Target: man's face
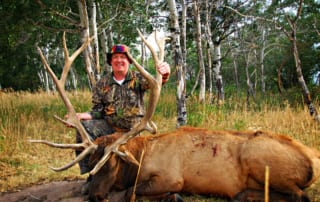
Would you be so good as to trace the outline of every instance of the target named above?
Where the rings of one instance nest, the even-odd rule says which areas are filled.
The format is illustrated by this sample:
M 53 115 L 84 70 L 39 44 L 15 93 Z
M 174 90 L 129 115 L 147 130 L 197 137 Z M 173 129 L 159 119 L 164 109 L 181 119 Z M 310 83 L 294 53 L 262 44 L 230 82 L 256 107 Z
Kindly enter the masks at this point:
M 112 68 L 114 72 L 122 72 L 127 73 L 130 63 L 127 57 L 124 53 L 114 53 L 111 58 L 111 62 Z

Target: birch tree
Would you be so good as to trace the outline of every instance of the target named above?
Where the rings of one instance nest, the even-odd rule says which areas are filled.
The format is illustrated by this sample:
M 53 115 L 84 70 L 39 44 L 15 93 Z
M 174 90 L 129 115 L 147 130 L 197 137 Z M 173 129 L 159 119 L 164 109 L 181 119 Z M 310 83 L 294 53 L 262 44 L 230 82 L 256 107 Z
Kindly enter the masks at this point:
M 180 33 L 179 18 L 177 8 L 175 1 L 176 0 L 168 0 L 168 4 L 170 12 L 170 17 L 171 21 L 170 28 L 172 36 L 172 46 L 174 50 L 173 49 L 174 65 L 176 70 L 177 88 L 177 127 L 179 127 L 183 125 L 186 125 L 187 121 L 186 95 L 186 90 L 185 69 L 183 59 L 181 51 L 180 37 Z M 184 6 L 185 2 L 183 1 Z
M 264 66 L 265 51 L 266 47 L 266 36 L 267 31 L 263 26 L 259 26 L 261 34 L 261 45 L 259 55 L 259 60 L 261 75 L 261 89 L 262 93 L 265 93 L 266 87 L 265 88 L 265 83 Z
M 198 57 L 199 70 L 195 85 L 194 86 L 192 92 L 193 92 L 199 81 L 200 83 L 199 98 L 199 102 L 202 103 L 206 102 L 205 101 L 205 94 L 206 90 L 205 85 L 206 82 L 204 61 L 202 43 L 202 36 L 201 27 L 200 8 L 200 1 L 196 0 L 193 0 L 193 10 L 195 21 L 195 29 L 196 33 L 195 38 L 197 51 Z
M 111 68 L 108 68 L 107 61 L 108 45 L 107 47 L 108 42 L 107 44 L 108 39 L 106 30 L 107 30 L 104 26 L 100 27 L 100 32 L 98 33 L 99 43 L 99 44 L 101 48 L 100 50 L 102 58 L 103 63 L 101 64 L 104 64 L 103 69 L 107 74 L 111 72 Z M 103 12 L 102 14 L 100 3 L 97 3 L 97 19 L 98 17 L 99 21 L 103 21 Z M 101 69 L 101 66 L 100 67 Z
M 308 108 L 310 114 L 315 120 L 319 121 L 320 117 L 313 103 L 310 92 L 306 83 L 302 72 L 302 68 L 297 41 L 298 21 L 301 16 L 304 4 L 304 0 L 299 0 L 298 2 L 284 1 L 283 2 L 279 1 L 273 1 L 269 8 L 270 12 L 276 12 L 271 16 L 276 16 L 272 19 L 270 19 L 261 17 L 245 15 L 235 9 L 227 7 L 232 10 L 241 16 L 246 18 L 250 18 L 256 20 L 267 22 L 273 25 L 284 33 L 287 38 L 290 42 L 292 47 L 292 51 L 294 59 L 297 76 L 298 81 L 301 88 L 304 101 Z M 292 11 L 296 11 L 293 15 L 289 13 Z M 285 26 L 287 25 L 283 22 L 287 22 L 288 27 Z
M 290 32 L 284 31 L 291 42 L 292 44 L 293 53 L 295 61 L 296 69 L 296 71 L 298 78 L 299 83 L 302 89 L 302 93 L 304 98 L 304 100 L 308 107 L 310 115 L 314 117 L 315 119 L 319 121 L 320 117 L 313 103 L 310 92 L 306 84 L 302 71 L 301 62 L 299 54 L 299 52 L 297 44 L 297 23 L 302 11 L 304 0 L 299 0 L 299 6 L 294 17 L 294 18 L 287 17 L 287 20 L 291 29 Z
M 85 0 L 78 0 L 77 2 L 79 9 L 80 22 L 81 32 L 81 42 L 84 43 L 86 39 L 90 37 L 89 22 L 88 14 L 87 9 L 87 5 Z M 92 89 L 94 87 L 96 83 L 95 74 L 92 63 L 91 59 L 90 59 L 92 55 L 92 51 L 91 46 L 87 46 L 87 47 L 83 52 L 85 67 L 89 81 L 89 85 Z
M 208 82 L 215 84 L 217 104 L 222 104 L 224 101 L 224 86 L 222 72 L 222 64 L 221 62 L 223 57 L 222 50 L 222 45 L 225 40 L 236 30 L 237 24 L 240 19 L 234 18 L 234 14 L 223 6 L 227 3 L 221 0 L 217 0 L 215 1 L 205 1 L 206 6 L 205 22 L 206 38 L 209 46 L 208 51 L 211 51 L 207 56 L 211 58 L 207 58 L 209 68 L 211 65 L 212 73 L 212 77 L 210 75 L 209 79 L 211 78 L 213 79 Z M 234 7 L 241 7 L 241 2 L 226 2 L 232 5 Z M 228 52 L 226 50 L 225 56 Z
M 90 19 L 90 26 L 92 31 L 92 35 L 95 37 L 92 43 L 92 58 L 90 58 L 92 61 L 93 66 L 94 64 L 93 70 L 94 68 L 94 76 L 95 82 L 99 80 L 100 79 L 101 69 L 100 65 L 99 48 L 98 28 L 97 25 L 97 6 L 95 2 L 93 1 L 92 0 L 89 7 L 91 12 Z
M 209 95 L 208 101 L 209 99 L 209 103 L 213 103 L 213 88 L 212 67 L 212 57 L 214 49 L 213 40 L 212 42 L 211 24 L 210 17 L 212 9 L 208 0 L 205 0 L 205 27 L 204 25 L 205 32 L 205 36 L 207 43 L 207 57 L 208 71 L 209 77 L 208 75 L 209 81 L 209 85 L 208 89 Z M 212 5 L 214 5 L 215 4 L 210 4 Z

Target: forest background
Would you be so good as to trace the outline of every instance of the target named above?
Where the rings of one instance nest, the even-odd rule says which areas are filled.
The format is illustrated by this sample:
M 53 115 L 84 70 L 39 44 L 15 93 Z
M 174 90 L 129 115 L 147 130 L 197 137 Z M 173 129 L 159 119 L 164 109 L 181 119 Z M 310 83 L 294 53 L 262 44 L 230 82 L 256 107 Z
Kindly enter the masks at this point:
M 172 66 L 172 74 L 168 87 L 177 90 L 177 125 L 184 125 L 187 121 L 186 98 L 191 95 L 197 95 L 200 103 L 222 104 L 228 97 L 243 95 L 247 97 L 246 107 L 249 107 L 259 94 L 264 95 L 293 92 L 283 98 L 294 97 L 288 101 L 300 100 L 299 93 L 309 108 L 311 115 L 317 116 L 316 109 L 311 103 L 317 99 L 319 81 L 320 17 L 319 10 L 320 4 L 319 0 L 251 1 L 252 0 L 228 1 L 219 0 L 211 1 L 206 0 L 156 1 L 137 1 L 69 0 L 61 1 L 39 0 L 35 1 L 25 0 L 19 1 L 2 2 L 0 8 L 1 22 L 0 41 L 2 48 L 0 52 L 0 88 L 15 91 L 55 91 L 55 86 L 45 70 L 35 46 L 42 48 L 53 70 L 58 74 L 63 66 L 62 33 L 67 32 L 67 41 L 70 51 L 75 50 L 89 36 L 96 36 L 91 44 L 75 62 L 66 85 L 69 90 L 91 89 L 101 75 L 110 73 L 111 68 L 106 61 L 106 54 L 115 43 L 127 44 L 133 53 L 145 67 L 151 71 L 152 63 L 145 48 L 138 39 L 137 27 L 147 36 L 158 30 L 171 38 L 166 47 L 166 59 Z
M 44 0 L 21 0 L 17 1 L 1 1 L 0 10 L 0 45 L 0 76 L 1 100 L 0 152 L 6 155 L 1 155 L 0 168 L 20 178 L 20 185 L 25 178 L 18 174 L 22 156 L 12 158 L 11 155 L 21 150 L 29 151 L 29 146 L 16 144 L 19 137 L 25 140 L 33 133 L 37 137 L 50 139 L 49 132 L 55 140 L 62 133 L 68 133 L 63 141 L 73 141 L 73 134 L 55 122 L 50 122 L 52 114 L 64 114 L 63 106 L 56 103 L 54 84 L 44 68 L 36 48 L 38 46 L 42 49 L 52 69 L 59 75 L 62 70 L 64 59 L 62 41 L 63 32 L 66 33 L 67 44 L 71 53 L 77 49 L 88 36 L 96 36 L 90 45 L 76 60 L 70 72 L 66 87 L 70 92 L 77 110 L 90 110 L 90 91 L 101 76 L 110 73 L 111 68 L 106 61 L 106 54 L 114 44 L 120 43 L 127 44 L 136 58 L 148 71 L 153 72 L 153 64 L 146 49 L 138 38 L 137 27 L 150 39 L 156 30 L 172 39 L 167 42 L 165 60 L 170 63 L 172 72 L 169 82 L 165 85 L 155 118 L 165 131 L 184 124 L 219 129 L 235 129 L 262 128 L 291 134 L 311 146 L 319 146 L 317 138 L 319 132 L 318 125 L 312 122 L 318 119 L 320 55 L 320 0 L 314 0 L 279 0 L 267 1 L 241 0 L 178 0 L 157 1 L 123 0 L 66 0 L 62 1 Z M 15 186 L 8 181 L 0 187 L 3 192 Z M 36 182 L 49 176 L 40 174 L 30 181 Z M 22 173 L 36 169 L 34 164 L 29 168 L 23 165 Z M 40 166 L 42 158 L 37 160 L 37 171 L 47 169 Z M 31 120 L 39 125 L 28 126 Z M 305 132 L 309 134 L 310 139 L 304 137 Z M 61 175 L 68 176 L 70 172 Z M 39 121 L 44 120 L 43 126 Z M 31 150 L 34 156 L 36 152 Z M 46 149 L 44 155 L 48 154 Z
M 96 36 L 95 40 L 76 61 L 70 73 L 67 89 L 91 89 L 102 74 L 108 74 L 111 70 L 106 61 L 106 54 L 115 43 L 127 44 L 135 55 L 148 70 L 151 65 L 145 48 L 138 39 L 137 28 L 147 35 L 159 30 L 170 37 L 171 41 L 167 46 L 167 61 L 171 64 L 173 75 L 170 80 L 171 88 L 176 88 L 180 104 L 184 107 L 185 97 L 198 92 L 200 102 L 224 101 L 226 96 L 235 96 L 242 92 L 255 99 L 256 92 L 267 93 L 281 93 L 285 90 L 292 89 L 297 87 L 304 91 L 312 91 L 311 96 L 317 96 L 313 88 L 319 81 L 320 18 L 319 10 L 320 4 L 319 0 L 293 1 L 255 1 L 247 0 L 235 1 L 209 0 L 177 1 L 108 1 L 98 0 L 87 1 L 81 0 L 59 1 L 23 1 L 2 2 L 0 7 L 1 21 L 1 28 L 0 88 L 4 89 L 36 91 L 54 91 L 55 87 L 44 68 L 35 46 L 41 47 L 55 72 L 59 73 L 63 65 L 62 33 L 66 31 L 68 47 L 73 51 L 89 36 Z

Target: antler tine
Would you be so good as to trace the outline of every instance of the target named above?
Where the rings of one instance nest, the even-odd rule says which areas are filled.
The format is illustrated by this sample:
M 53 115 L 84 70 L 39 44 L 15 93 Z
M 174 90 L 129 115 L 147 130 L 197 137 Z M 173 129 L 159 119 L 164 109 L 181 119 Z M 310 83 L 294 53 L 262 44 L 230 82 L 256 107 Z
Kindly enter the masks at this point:
M 155 34 L 156 42 L 159 48 L 159 61 L 163 61 L 164 59 L 165 52 L 164 54 L 165 44 L 166 40 L 170 40 L 170 38 L 168 37 L 164 37 L 160 39 L 157 38 L 156 33 L 158 32 L 155 32 Z
M 38 46 L 37 49 L 42 61 L 47 71 L 52 78 L 57 88 L 59 94 L 67 109 L 68 115 L 68 119 L 64 120 L 57 116 L 55 116 L 56 119 L 66 124 L 68 124 L 76 128 L 80 135 L 82 139 L 82 143 L 78 144 L 57 144 L 50 142 L 42 140 L 29 140 L 29 142 L 34 143 L 42 143 L 53 147 L 62 148 L 74 149 L 85 148 L 85 150 L 75 159 L 65 166 L 58 168 L 51 168 L 56 171 L 61 171 L 66 169 L 74 165 L 82 159 L 88 154 L 97 148 L 97 146 L 91 140 L 88 134 L 78 118 L 75 110 L 69 99 L 65 90 L 65 82 L 72 64 L 76 58 L 89 44 L 95 37 L 86 38 L 88 39 L 83 43 L 81 47 L 79 48 L 70 56 L 68 50 L 65 37 L 65 31 L 63 34 L 63 48 L 64 52 L 65 62 L 60 79 L 59 80 L 52 70 L 42 52 Z
M 149 41 L 146 40 L 143 35 L 139 29 L 137 29 L 139 35 L 142 40 L 149 49 L 151 53 L 154 60 L 154 62 L 156 66 L 161 62 L 164 60 L 164 53 L 165 41 L 169 39 L 168 37 L 164 37 L 160 39 L 157 36 L 157 31 L 155 31 L 155 37 L 156 43 L 159 49 L 159 57 L 157 54 L 155 50 Z M 157 82 L 160 84 L 161 84 L 162 80 L 162 75 L 157 72 L 156 77 Z
M 65 149 L 73 149 L 77 150 L 82 149 L 86 147 L 86 143 L 72 144 L 60 144 L 51 142 L 44 140 L 29 140 L 30 143 L 39 143 L 47 145 L 51 147 Z M 61 167 L 55 168 L 56 167 L 51 167 L 49 168 L 57 172 L 63 171 L 71 167 L 77 163 L 89 154 L 93 152 L 97 148 L 93 145 L 92 145 L 88 147 L 83 151 L 82 151 L 80 155 L 76 158 L 67 164 Z
M 62 121 L 63 119 L 55 117 L 60 121 L 61 121 L 65 123 L 69 123 L 75 127 L 79 132 L 82 138 L 88 140 L 90 143 L 91 141 L 86 131 L 77 117 L 76 112 L 72 104 L 66 94 L 65 87 L 65 82 L 71 66 L 75 59 L 88 45 L 93 39 L 94 37 L 89 38 L 84 42 L 80 48 L 78 48 L 69 58 L 69 53 L 67 48 L 65 36 L 65 32 L 64 31 L 63 38 L 63 43 L 65 58 L 65 62 L 60 80 L 58 79 L 47 62 L 40 48 L 38 46 L 37 48 L 39 53 L 41 57 L 41 59 L 50 75 L 52 78 L 56 86 L 60 96 L 64 103 L 67 109 L 69 115 L 67 121 Z
M 63 148 L 61 149 L 68 148 L 68 149 L 71 148 L 78 150 L 76 149 L 81 149 L 83 148 L 83 144 L 63 144 L 55 143 L 44 140 L 27 140 L 31 143 L 40 143 L 56 148 Z
M 84 150 L 73 160 L 64 166 L 58 168 L 52 167 L 49 168 L 57 172 L 63 171 L 73 166 L 88 155 L 88 154 L 93 153 L 96 149 L 96 147 L 92 146 L 90 146 L 88 147 Z
M 96 165 L 89 173 L 93 175 L 97 173 L 100 169 L 109 159 L 112 152 L 117 153 L 118 147 L 127 142 L 131 138 L 135 136 L 144 130 L 147 130 L 152 133 L 156 133 L 157 129 L 156 125 L 151 121 L 153 115 L 158 101 L 160 96 L 161 89 L 162 83 L 162 77 L 160 73 L 156 70 L 156 79 L 148 72 L 134 59 L 129 52 L 128 56 L 138 70 L 148 81 L 150 89 L 149 100 L 148 105 L 145 116 L 142 119 L 139 124 L 136 125 L 133 129 L 128 132 L 124 134 L 119 138 L 111 145 L 105 148 L 104 155 Z M 149 49 L 152 54 L 155 65 L 156 67 L 163 60 L 163 56 L 159 59 L 154 49 L 151 44 L 147 41 L 139 30 L 137 30 L 142 40 L 146 45 Z M 159 49 L 164 49 L 164 45 L 160 47 L 158 43 Z M 164 50 L 160 50 L 162 51 L 162 55 Z

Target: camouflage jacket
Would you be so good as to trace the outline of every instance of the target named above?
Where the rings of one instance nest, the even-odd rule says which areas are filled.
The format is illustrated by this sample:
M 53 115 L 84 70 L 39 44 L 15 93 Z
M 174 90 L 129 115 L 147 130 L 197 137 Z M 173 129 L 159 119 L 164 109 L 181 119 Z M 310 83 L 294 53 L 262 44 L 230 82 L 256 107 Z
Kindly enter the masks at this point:
M 139 122 L 145 113 L 144 105 L 144 101 L 143 99 L 145 91 L 149 88 L 148 83 L 144 77 L 140 73 L 129 70 L 123 83 L 120 85 L 113 79 L 113 75 L 104 77 L 100 79 L 96 86 L 93 90 L 93 94 L 92 99 L 93 105 L 91 113 L 94 119 L 99 119 L 103 118 L 106 119 L 107 123 L 114 127 L 122 129 L 131 129 L 135 123 Z

